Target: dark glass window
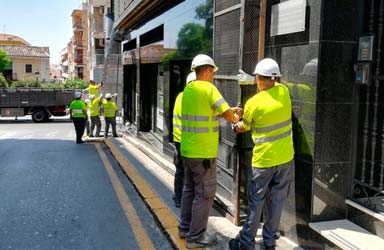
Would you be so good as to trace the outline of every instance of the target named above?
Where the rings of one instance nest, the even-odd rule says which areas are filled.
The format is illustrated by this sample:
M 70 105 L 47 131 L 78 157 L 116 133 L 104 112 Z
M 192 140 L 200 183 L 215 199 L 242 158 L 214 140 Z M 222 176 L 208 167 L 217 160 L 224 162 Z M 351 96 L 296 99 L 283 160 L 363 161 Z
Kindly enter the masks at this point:
M 28 73 L 32 73 L 32 65 L 30 64 L 26 64 L 25 67 L 25 72 Z

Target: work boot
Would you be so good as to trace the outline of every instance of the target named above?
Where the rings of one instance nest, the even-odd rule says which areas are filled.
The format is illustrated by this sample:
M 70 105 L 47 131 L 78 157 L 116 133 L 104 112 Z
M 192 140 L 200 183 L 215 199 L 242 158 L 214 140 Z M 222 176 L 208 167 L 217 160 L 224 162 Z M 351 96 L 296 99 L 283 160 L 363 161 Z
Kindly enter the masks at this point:
M 188 232 L 189 231 L 179 230 L 178 234 L 181 239 L 187 238 L 186 237 L 186 236 Z
M 212 236 L 208 237 L 209 236 L 205 236 L 200 239 L 195 241 L 188 241 L 187 239 L 186 248 L 190 249 L 201 248 L 212 246 L 217 243 L 217 238 L 216 236 Z

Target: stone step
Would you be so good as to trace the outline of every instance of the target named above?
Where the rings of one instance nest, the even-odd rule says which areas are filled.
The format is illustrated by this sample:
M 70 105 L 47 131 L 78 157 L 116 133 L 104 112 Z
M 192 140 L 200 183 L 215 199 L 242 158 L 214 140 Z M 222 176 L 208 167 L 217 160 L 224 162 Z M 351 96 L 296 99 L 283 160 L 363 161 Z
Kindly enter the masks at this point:
M 384 239 L 381 238 L 373 234 L 348 220 L 332 220 L 334 221 L 329 221 L 313 223 L 309 223 L 309 227 L 311 228 L 320 234 L 325 238 L 334 244 L 342 249 L 349 250 L 380 250 L 384 249 Z

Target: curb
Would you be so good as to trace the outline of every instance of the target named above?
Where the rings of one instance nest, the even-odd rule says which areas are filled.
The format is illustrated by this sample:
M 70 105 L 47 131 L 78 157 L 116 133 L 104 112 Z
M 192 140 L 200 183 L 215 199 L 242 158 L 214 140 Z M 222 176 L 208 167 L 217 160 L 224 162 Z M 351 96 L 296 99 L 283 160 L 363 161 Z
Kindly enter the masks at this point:
M 178 225 L 179 223 L 177 218 L 157 195 L 147 183 L 134 168 L 131 164 L 123 155 L 120 151 L 112 141 L 111 139 L 105 139 L 104 142 L 122 169 L 133 184 L 140 195 L 143 199 L 146 204 L 150 209 L 155 218 L 158 220 L 163 230 L 170 240 L 173 246 L 177 249 L 186 249 L 186 243 L 185 239 L 180 239 L 178 235 Z

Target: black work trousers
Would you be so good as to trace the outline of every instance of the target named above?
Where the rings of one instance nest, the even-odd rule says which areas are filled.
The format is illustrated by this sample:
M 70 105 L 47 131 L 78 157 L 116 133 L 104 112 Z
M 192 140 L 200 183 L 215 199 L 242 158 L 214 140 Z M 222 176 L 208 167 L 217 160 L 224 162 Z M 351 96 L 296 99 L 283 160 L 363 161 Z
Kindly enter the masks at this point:
M 86 123 L 86 119 L 84 118 L 76 117 L 72 117 L 73 122 L 75 127 L 76 135 L 76 142 L 80 142 L 82 141 L 82 137 L 84 133 Z

